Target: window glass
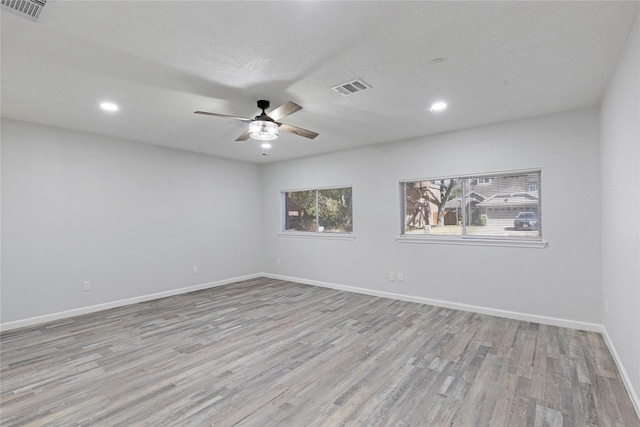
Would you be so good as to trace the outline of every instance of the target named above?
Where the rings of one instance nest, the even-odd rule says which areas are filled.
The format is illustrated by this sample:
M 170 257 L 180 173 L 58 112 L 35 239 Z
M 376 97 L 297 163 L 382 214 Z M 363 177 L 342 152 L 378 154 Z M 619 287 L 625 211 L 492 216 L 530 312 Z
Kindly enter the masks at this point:
M 308 191 L 302 191 L 286 193 L 286 230 L 297 231 L 316 231 L 316 193 L 313 189 Z
M 461 178 L 446 178 L 444 179 L 406 182 L 404 186 L 405 198 L 405 234 L 423 234 L 462 235 L 462 196 Z
M 457 177 L 404 182 L 400 184 L 403 192 L 403 210 L 404 218 L 402 234 L 423 234 L 433 236 L 447 236 L 532 239 L 541 239 L 542 233 L 541 170 L 523 172 L 499 173 L 489 175 Z
M 481 188 L 475 185 L 472 178 L 464 179 L 466 212 L 465 235 L 472 236 L 519 238 L 537 238 L 541 236 L 540 210 L 541 202 L 538 192 L 540 171 L 526 173 L 508 174 L 496 174 L 490 178 L 490 184 L 483 184 Z
M 347 233 L 352 233 L 352 192 L 351 188 L 339 188 L 333 189 L 318 190 L 318 232 L 324 232 Z
M 316 232 L 321 233 L 353 233 L 352 200 L 352 190 L 350 186 L 342 188 L 317 189 L 282 193 L 285 200 L 285 212 L 284 231 Z

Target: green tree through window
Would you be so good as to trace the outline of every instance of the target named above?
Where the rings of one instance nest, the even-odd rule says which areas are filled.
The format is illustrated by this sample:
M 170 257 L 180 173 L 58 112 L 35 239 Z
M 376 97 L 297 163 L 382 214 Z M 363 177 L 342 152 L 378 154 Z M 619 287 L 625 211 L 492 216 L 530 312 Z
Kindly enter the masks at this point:
M 348 187 L 326 189 L 308 190 L 284 193 L 286 204 L 286 212 L 285 231 L 293 231 L 335 233 L 353 233 L 352 198 L 352 189 Z

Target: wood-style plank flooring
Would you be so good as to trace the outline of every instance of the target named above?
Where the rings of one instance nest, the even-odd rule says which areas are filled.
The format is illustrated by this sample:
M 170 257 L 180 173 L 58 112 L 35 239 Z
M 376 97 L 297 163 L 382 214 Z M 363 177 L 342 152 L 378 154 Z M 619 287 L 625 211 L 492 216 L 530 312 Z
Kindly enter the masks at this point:
M 603 340 L 599 334 L 339 291 L 262 278 L 6 332 L 1 335 L 1 426 L 89 426 L 426 426 L 640 426 L 640 422 Z

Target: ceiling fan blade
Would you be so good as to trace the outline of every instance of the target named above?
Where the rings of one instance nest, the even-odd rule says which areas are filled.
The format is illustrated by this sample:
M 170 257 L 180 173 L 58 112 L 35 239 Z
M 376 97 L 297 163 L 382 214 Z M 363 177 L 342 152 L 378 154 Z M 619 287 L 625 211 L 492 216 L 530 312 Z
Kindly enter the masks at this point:
M 318 133 L 301 128 L 294 126 L 293 126 L 286 124 L 280 124 L 279 129 L 280 130 L 286 132 L 292 133 L 306 138 L 313 139 L 319 135 Z
M 302 107 L 297 104 L 290 101 L 284 104 L 270 112 L 268 116 L 275 121 L 279 120 L 302 109 Z
M 250 122 L 254 120 L 252 119 L 236 116 L 227 115 L 223 114 L 215 113 L 200 111 L 196 111 L 193 113 L 198 114 L 207 115 L 217 117 L 228 118 L 238 120 L 245 122 Z
M 235 140 L 237 141 L 246 141 L 250 136 L 250 131 L 248 130 L 246 131 Z

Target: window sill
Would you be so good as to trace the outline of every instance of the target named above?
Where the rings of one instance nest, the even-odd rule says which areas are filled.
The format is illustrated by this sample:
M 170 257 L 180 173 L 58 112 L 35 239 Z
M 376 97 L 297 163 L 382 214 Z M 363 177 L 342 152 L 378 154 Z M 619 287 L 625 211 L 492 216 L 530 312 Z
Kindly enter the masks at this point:
M 355 240 L 355 236 L 353 234 L 337 233 L 325 233 L 303 232 L 279 232 L 278 235 L 279 237 L 290 238 L 314 239 L 335 240 Z
M 543 240 L 530 240 L 508 239 L 475 238 L 467 237 L 449 237 L 419 236 L 404 235 L 396 237 L 396 241 L 400 243 L 437 244 L 462 245 L 485 246 L 511 247 L 528 248 L 534 248 L 543 249 L 549 244 Z

